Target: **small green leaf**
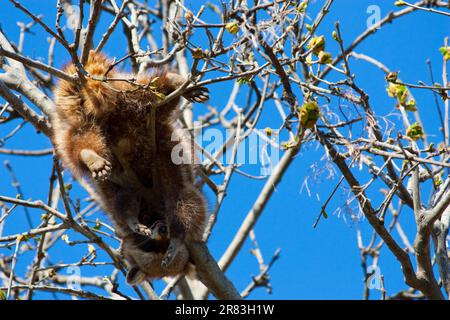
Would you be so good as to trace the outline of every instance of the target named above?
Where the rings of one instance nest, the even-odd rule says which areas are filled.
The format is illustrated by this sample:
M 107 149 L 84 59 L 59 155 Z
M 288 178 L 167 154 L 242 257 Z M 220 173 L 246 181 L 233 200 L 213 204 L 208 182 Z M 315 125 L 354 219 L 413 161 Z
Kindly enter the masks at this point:
M 408 90 L 405 85 L 390 83 L 387 89 L 387 92 L 390 97 L 394 97 L 397 98 L 401 105 L 405 105 L 409 93 Z
M 161 100 L 165 99 L 166 95 L 160 92 L 156 92 L 154 93 L 157 97 L 157 98 Z
M 250 83 L 251 79 L 251 77 L 249 76 L 244 76 L 246 77 L 242 77 L 237 80 L 237 82 L 239 85 L 248 84 Z
M 270 127 L 266 127 L 264 130 L 264 131 L 266 134 L 266 135 L 270 137 L 271 135 L 272 137 L 273 131 Z
M 333 39 L 337 41 L 339 40 L 338 35 L 336 31 L 333 31 L 332 34 Z
M 438 188 L 441 184 L 442 185 L 443 182 L 440 176 L 438 175 L 436 175 L 434 179 L 435 179 L 435 183 Z
M 416 122 L 407 129 L 406 134 L 408 137 L 415 141 L 417 141 L 422 138 L 424 137 L 424 132 L 422 127 L 420 123 Z
M 444 58 L 445 61 L 450 60 L 450 46 L 445 46 L 447 47 L 441 47 L 439 50 L 442 54 Z
M 325 38 L 322 34 L 322 36 L 317 36 L 312 38 L 309 42 L 307 46 L 307 49 L 312 50 L 312 52 L 316 55 L 318 55 L 320 52 L 325 50 Z
M 409 99 L 405 106 L 405 110 L 414 112 L 417 111 L 416 105 L 416 101 L 414 99 L 410 99 L 410 101 Z
M 238 22 L 235 20 L 232 21 L 227 23 L 225 27 L 226 30 L 232 34 L 237 34 L 239 32 L 240 28 Z
M 197 47 L 199 48 L 193 49 L 192 54 L 193 58 L 196 59 L 202 59 L 203 57 L 203 51 L 201 47 Z
M 305 0 L 303 1 L 298 5 L 296 10 L 300 13 L 304 13 L 306 10 L 308 4 L 308 0 Z
M 330 53 L 329 52 L 321 51 L 318 56 L 320 65 L 321 64 L 328 64 L 332 62 L 332 57 Z
M 313 128 L 317 121 L 320 115 L 320 110 L 318 104 L 314 101 L 313 100 L 305 102 L 299 110 L 300 114 L 300 121 L 301 125 L 305 128 L 309 128 L 309 129 Z

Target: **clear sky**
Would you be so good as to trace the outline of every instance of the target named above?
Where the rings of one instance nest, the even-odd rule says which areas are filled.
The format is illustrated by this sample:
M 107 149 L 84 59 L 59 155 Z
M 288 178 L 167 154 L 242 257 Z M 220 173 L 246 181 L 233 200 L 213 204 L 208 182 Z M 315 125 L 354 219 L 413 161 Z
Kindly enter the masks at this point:
M 329 180 L 326 170 L 320 177 L 320 181 L 310 184 L 311 196 L 301 187 L 306 177 L 312 178 L 312 165 L 324 169 L 326 162 L 320 161 L 324 150 L 315 143 L 304 146 L 284 177 L 255 227 L 256 236 L 265 259 L 269 259 L 277 248 L 281 248 L 281 256 L 270 271 L 273 293 L 269 296 L 264 288 L 256 289 L 250 297 L 256 299 L 361 299 L 363 294 L 363 274 L 356 239 L 356 224 L 345 211 L 329 215 L 329 219 L 321 221 L 316 229 L 312 228 L 321 206 L 339 179 L 339 173 Z M 432 60 L 435 77 L 441 79 L 442 57 L 438 50 L 443 44 L 444 37 L 449 36 L 450 26 L 448 18 L 424 12 L 415 12 L 384 27 L 357 48 L 356 52 L 369 54 L 381 61 L 392 70 L 401 70 L 401 76 L 406 82 L 415 83 L 419 80 L 429 82 L 426 59 Z M 208 245 L 215 258 L 220 258 L 258 195 L 263 183 L 235 174 L 219 216 L 218 222 Z M 9 160 L 21 185 L 25 198 L 46 199 L 48 181 L 52 163 L 51 156 L 31 158 L 0 155 L 0 194 L 14 197 L 17 193 L 3 164 L 3 160 Z M 336 0 L 317 33 L 331 37 L 335 21 L 340 21 L 344 42 L 348 44 L 367 28 L 368 6 L 375 4 L 381 9 L 381 15 L 385 16 L 390 10 L 399 10 L 393 4 L 393 0 L 374 1 L 362 0 Z M 381 116 L 393 111 L 394 103 L 385 92 L 384 74 L 375 67 L 364 62 L 352 60 L 351 64 L 357 83 L 369 94 L 376 113 Z M 251 281 L 251 276 L 259 273 L 257 261 L 249 251 L 252 247 L 249 239 L 227 273 L 239 290 L 243 290 Z M 389 251 L 383 249 L 380 261 L 381 271 L 384 276 L 388 294 L 393 294 L 405 287 L 400 266 Z M 436 138 L 438 125 L 433 96 L 428 92 L 417 90 L 412 91 L 422 111 L 421 116 L 432 141 Z M 36 135 L 31 125 L 27 125 L 22 130 L 5 144 L 4 148 L 19 149 L 43 149 L 51 146 L 48 140 L 41 135 Z M 3 0 L 0 21 L 1 27 L 12 41 L 17 42 L 19 33 L 16 21 L 30 22 L 28 18 L 13 8 L 9 2 Z M 27 34 L 24 49 L 25 54 L 34 58 L 46 58 L 48 48 L 47 35 L 36 25 L 32 30 L 33 34 Z M 56 10 L 56 1 L 28 1 L 20 1 L 35 13 L 41 13 L 48 24 L 53 27 Z M 86 253 L 86 246 L 71 248 L 61 241 L 52 252 L 53 261 L 76 262 L 71 260 L 72 250 Z M 120 31 L 115 33 L 105 48 L 105 52 L 110 56 L 123 57 L 126 53 L 125 43 Z M 211 104 L 219 108 L 228 98 L 230 86 L 219 84 L 211 87 Z M 7 224 L 3 235 L 26 230 L 25 217 L 23 223 Z M 59 46 L 55 52 L 55 66 L 59 67 L 70 58 Z M 345 193 L 339 192 L 330 204 L 330 213 L 345 203 Z M 111 268 L 90 268 L 82 271 L 87 275 L 110 275 Z M 5 137 L 19 122 L 0 127 L 0 138 Z M 366 244 L 370 229 L 366 220 L 361 218 L 359 224 L 365 235 Z M 19 261 L 19 268 L 23 275 L 25 265 L 33 255 L 26 254 Z M 310 17 L 314 17 L 323 1 L 312 1 Z M 203 2 L 186 0 L 186 5 L 194 10 Z M 71 192 L 71 196 L 84 198 L 85 194 L 75 187 Z M 406 230 L 411 239 L 415 231 L 411 224 L 405 224 Z M 41 212 L 31 210 L 34 223 L 38 223 Z M 411 221 L 411 212 L 405 211 L 401 222 Z M 105 30 L 110 20 L 104 19 L 98 30 Z M 36 298 L 53 298 L 48 293 L 39 293 Z M 338 53 L 336 45 L 331 44 L 329 50 L 334 55 Z M 205 112 L 206 107 L 196 104 L 196 112 Z M 208 193 L 210 207 L 214 206 L 214 197 Z M 120 289 L 129 292 L 122 278 Z M 373 289 L 371 298 L 379 298 L 379 293 Z M 271 116 L 270 111 L 262 121 L 261 127 Z M 68 233 L 72 240 L 82 238 L 72 233 Z M 245 95 L 240 95 L 238 103 L 245 103 Z M 16 210 L 15 215 L 23 215 L 23 210 Z M 367 181 L 370 177 L 357 174 Z M 372 197 L 376 204 L 377 195 Z M 98 260 L 105 256 L 100 254 Z

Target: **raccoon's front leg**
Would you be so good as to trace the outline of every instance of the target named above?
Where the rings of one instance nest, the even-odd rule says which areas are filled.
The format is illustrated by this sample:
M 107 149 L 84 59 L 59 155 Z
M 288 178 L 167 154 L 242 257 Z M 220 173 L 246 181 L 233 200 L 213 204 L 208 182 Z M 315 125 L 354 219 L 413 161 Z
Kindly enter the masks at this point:
M 139 221 L 139 217 L 141 200 L 137 194 L 135 190 L 122 189 L 118 191 L 115 196 L 115 206 L 114 210 L 116 215 L 118 215 L 120 220 L 124 220 L 126 225 L 132 232 L 140 234 L 144 236 L 151 237 L 151 230 L 146 226 Z
M 167 250 L 161 263 L 161 267 L 164 268 L 168 268 L 174 260 L 176 256 L 182 247 L 185 241 L 180 238 L 171 238 Z
M 131 230 L 136 233 L 140 234 L 144 236 L 151 237 L 152 235 L 150 228 L 142 224 L 138 221 L 138 219 L 131 215 L 128 215 L 127 220 L 128 225 Z
M 168 202 L 166 206 L 166 221 L 169 228 L 169 235 L 170 239 L 169 244 L 163 259 L 161 263 L 161 267 L 166 268 L 171 264 L 184 243 L 184 240 L 186 236 L 186 228 L 183 223 L 179 218 L 177 211 L 177 205 L 172 202 Z
M 92 149 L 82 149 L 80 152 L 80 157 L 82 161 L 87 167 L 91 173 L 93 178 L 99 180 L 106 180 L 111 173 L 111 163 L 107 160 L 99 155 Z
M 162 267 L 167 267 L 173 260 L 179 251 L 184 245 L 185 241 L 201 241 L 203 234 L 206 215 L 206 204 L 204 198 L 200 192 L 196 189 L 194 187 L 184 186 L 178 197 L 178 202 L 177 200 L 173 206 L 170 202 L 166 205 L 167 219 L 167 224 L 169 227 L 169 237 L 170 239 L 169 246 L 162 262 Z

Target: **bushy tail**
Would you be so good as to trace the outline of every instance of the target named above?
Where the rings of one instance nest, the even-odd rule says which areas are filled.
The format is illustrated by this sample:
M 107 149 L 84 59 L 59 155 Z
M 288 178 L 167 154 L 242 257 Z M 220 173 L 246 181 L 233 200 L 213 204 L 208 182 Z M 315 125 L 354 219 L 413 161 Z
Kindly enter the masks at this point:
M 100 80 L 106 76 L 114 78 L 115 72 L 111 66 L 112 62 L 107 57 L 102 54 L 91 51 L 87 62 L 84 68 L 89 74 L 86 78 L 86 82 L 80 87 L 75 83 L 64 80 L 61 80 L 54 91 L 58 114 L 74 114 L 81 106 L 85 114 L 90 114 L 96 116 L 108 111 L 116 104 L 117 94 L 112 85 Z M 76 65 L 72 63 L 64 68 L 64 71 L 70 74 L 77 74 Z

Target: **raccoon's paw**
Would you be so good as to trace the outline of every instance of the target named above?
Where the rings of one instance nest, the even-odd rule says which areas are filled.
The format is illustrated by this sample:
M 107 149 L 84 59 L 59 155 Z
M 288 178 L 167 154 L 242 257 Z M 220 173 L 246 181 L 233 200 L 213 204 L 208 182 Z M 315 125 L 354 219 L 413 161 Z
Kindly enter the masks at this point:
M 208 99 L 209 101 L 209 92 L 208 88 L 204 87 L 200 87 L 191 90 L 184 94 L 184 96 L 188 101 L 193 102 L 197 102 L 202 103 L 207 101 Z
M 106 159 L 100 158 L 102 159 L 99 159 L 93 163 L 92 167 L 90 167 L 90 171 L 92 172 L 92 177 L 95 179 L 103 181 L 104 180 L 108 179 L 111 173 L 111 164 Z
M 164 257 L 161 263 L 161 267 L 164 268 L 168 268 L 173 261 L 180 249 L 183 244 L 181 239 L 173 238 L 172 238 L 167 249 Z
M 152 234 L 151 229 L 144 225 L 139 223 L 135 223 L 133 227 L 133 232 L 137 233 L 144 236 L 150 237 Z
M 105 180 L 110 176 L 111 172 L 111 163 L 107 160 L 98 155 L 95 151 L 88 149 L 82 149 L 80 155 L 82 160 L 86 165 L 89 169 L 91 173 L 93 178 L 100 181 Z
M 137 285 L 146 280 L 146 275 L 136 267 L 131 267 L 126 276 L 126 282 L 130 285 Z

